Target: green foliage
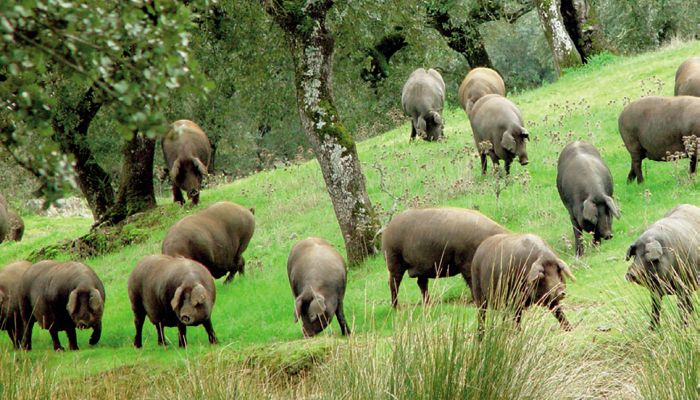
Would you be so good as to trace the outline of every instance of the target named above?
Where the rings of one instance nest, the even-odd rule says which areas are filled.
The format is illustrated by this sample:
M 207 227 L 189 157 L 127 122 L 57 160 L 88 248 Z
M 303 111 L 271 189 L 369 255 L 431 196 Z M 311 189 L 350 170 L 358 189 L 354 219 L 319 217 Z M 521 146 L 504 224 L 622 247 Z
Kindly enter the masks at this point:
M 85 92 L 88 87 L 96 88 L 96 102 L 110 104 L 116 132 L 123 138 L 130 138 L 136 130 L 153 135 L 167 122 L 163 113 L 164 102 L 172 90 L 182 88 L 200 92 L 211 87 L 193 70 L 188 49 L 190 37 L 187 30 L 191 23 L 191 12 L 177 1 L 141 2 L 52 2 L 42 4 L 29 0 L 16 0 L 4 11 L 0 28 L 0 96 L 3 100 L 0 115 L 0 138 L 5 146 L 17 153 L 17 148 L 26 146 L 27 155 L 22 162 L 34 172 L 41 184 L 43 195 L 54 201 L 73 185 L 70 176 L 71 159 L 57 152 L 54 144 L 47 144 L 45 139 L 53 135 L 54 122 L 61 119 L 59 104 L 72 94 Z M 81 121 L 71 121 L 76 125 Z

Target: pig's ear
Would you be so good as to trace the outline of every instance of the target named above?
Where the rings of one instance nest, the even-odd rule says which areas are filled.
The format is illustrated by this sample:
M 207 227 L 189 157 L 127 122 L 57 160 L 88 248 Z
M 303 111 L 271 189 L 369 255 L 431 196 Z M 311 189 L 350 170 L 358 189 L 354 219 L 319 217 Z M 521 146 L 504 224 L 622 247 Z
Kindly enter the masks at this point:
M 295 300 L 294 313 L 295 323 L 297 323 L 299 318 L 301 317 L 302 307 L 302 300 L 301 296 L 298 296 Z
M 203 285 L 197 284 L 193 289 L 190 296 L 190 301 L 192 306 L 195 307 L 200 304 L 205 304 L 207 292 Z
M 646 252 L 644 257 L 648 262 L 657 261 L 661 258 L 663 252 L 661 244 L 656 240 L 651 240 L 645 244 L 645 248 Z
M 516 145 L 515 140 L 512 133 L 509 128 L 509 130 L 504 131 L 502 135 L 501 146 L 508 151 L 512 153 L 515 153 L 516 148 L 515 147 Z
M 525 128 L 521 128 L 521 135 L 524 140 L 526 139 L 529 140 L 529 133 Z
M 185 287 L 181 286 L 179 287 L 178 287 L 175 293 L 171 302 L 171 305 L 174 311 L 175 310 L 179 307 L 181 297 L 183 293 Z
M 557 261 L 559 267 L 564 274 L 566 276 L 571 279 L 572 282 L 576 282 L 576 279 L 569 267 L 563 260 L 559 259 Z
M 200 159 L 196 158 L 193 158 L 193 162 L 199 172 L 202 176 L 204 176 L 208 175 L 208 168 L 202 163 Z
M 90 293 L 89 304 L 89 306 L 92 311 L 99 311 L 103 309 L 104 303 L 102 297 L 100 293 L 97 289 L 92 289 Z
M 597 224 L 597 208 L 593 200 L 589 196 L 583 203 L 583 216 L 585 220 L 590 221 L 593 225 Z
M 629 246 L 626 253 L 626 257 L 625 261 L 629 261 L 632 256 L 636 253 L 636 244 L 633 244 Z
M 541 261 L 541 255 L 532 265 L 527 278 L 527 283 L 530 284 L 540 279 L 544 278 L 544 268 Z
M 69 314 L 73 314 L 74 313 L 77 306 L 77 294 L 78 296 L 77 289 L 75 290 L 74 290 L 70 293 L 67 305 L 67 310 Z
M 311 322 L 315 321 L 318 318 L 325 313 L 326 307 L 325 303 L 325 299 L 321 294 L 317 294 L 314 300 L 310 303 L 309 308 L 309 317 Z
M 621 216 L 619 210 L 613 200 L 611 196 L 605 196 L 605 198 L 606 204 L 615 217 L 619 220 Z
M 171 169 L 170 170 L 170 176 L 173 178 L 171 179 L 176 179 L 180 171 L 180 167 L 181 163 L 180 159 L 177 159 L 173 164 Z

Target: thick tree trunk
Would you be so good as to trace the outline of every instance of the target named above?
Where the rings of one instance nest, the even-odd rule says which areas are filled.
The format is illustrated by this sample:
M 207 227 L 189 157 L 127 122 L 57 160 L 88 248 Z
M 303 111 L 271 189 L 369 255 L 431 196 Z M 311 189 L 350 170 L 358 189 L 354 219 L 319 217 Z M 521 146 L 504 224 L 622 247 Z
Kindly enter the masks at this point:
M 536 4 L 540 21 L 542 23 L 546 38 L 552 51 L 554 61 L 558 74 L 561 75 L 563 69 L 578 66 L 582 64 L 582 58 L 564 26 L 563 19 L 561 13 L 561 0 L 536 0 Z
M 99 110 L 103 103 L 98 94 L 96 86 L 92 85 L 76 105 L 70 104 L 60 104 L 52 122 L 54 130 L 54 139 L 59 145 L 62 152 L 73 154 L 75 158 L 75 170 L 79 187 L 86 198 L 93 214 L 95 220 L 100 219 L 114 203 L 114 190 L 112 186 L 110 177 L 97 162 L 90 149 L 87 135 L 90 124 Z
M 605 51 L 616 53 L 615 50 L 606 39 L 599 24 L 597 16 L 593 7 L 589 4 L 588 0 L 561 0 L 561 12 L 565 28 L 573 42 L 582 59 L 583 63 L 587 63 L 588 59 L 592 56 Z
M 340 120 L 332 94 L 332 77 L 334 40 L 325 23 L 326 12 L 335 4 L 332 0 L 309 2 L 300 0 L 281 2 L 270 0 L 261 0 L 264 7 L 284 31 L 294 62 L 298 109 L 306 134 L 319 162 L 324 178 L 345 243 L 348 263 L 353 265 L 361 262 L 374 251 L 373 241 L 379 225 L 366 192 L 365 182 L 354 142 Z
M 105 223 L 113 225 L 134 214 L 156 208 L 156 201 L 153 184 L 153 164 L 156 140 L 135 133 L 133 139 L 123 142 L 122 156 L 121 180 L 116 202 L 109 210 L 94 226 L 98 226 Z
M 471 68 L 484 67 L 494 69 L 488 54 L 486 51 L 483 38 L 478 29 L 479 24 L 488 21 L 481 21 L 469 19 L 463 24 L 454 24 L 444 4 L 435 5 L 430 2 L 427 6 L 427 16 L 428 24 L 431 26 L 446 39 L 448 46 L 455 51 L 463 55 Z

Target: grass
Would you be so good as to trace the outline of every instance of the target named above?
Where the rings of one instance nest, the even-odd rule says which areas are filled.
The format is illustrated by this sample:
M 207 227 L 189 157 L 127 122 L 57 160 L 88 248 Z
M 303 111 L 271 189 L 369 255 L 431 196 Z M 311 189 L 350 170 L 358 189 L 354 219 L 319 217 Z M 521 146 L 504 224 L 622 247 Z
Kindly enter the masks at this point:
M 569 333 L 561 332 L 554 317 L 541 307 L 525 311 L 521 332 L 498 322 L 497 313 L 490 313 L 494 327 L 481 344 L 474 341 L 477 314 L 461 277 L 430 281 L 431 305 L 423 307 L 415 279 L 404 279 L 399 296 L 401 309 L 393 312 L 389 303 L 388 275 L 383 259 L 377 255 L 350 271 L 344 309 L 354 335 L 342 339 L 336 321 L 319 337 L 303 341 L 300 327 L 293 322 L 293 301 L 286 274 L 286 259 L 293 244 L 310 235 L 325 237 L 344 254 L 343 243 L 317 162 L 313 161 L 257 174 L 229 184 L 211 185 L 202 194 L 202 205 L 179 207 L 164 197 L 150 217 L 146 241 L 112 253 L 84 260 L 102 277 L 107 294 L 103 337 L 97 346 L 86 345 L 90 332 L 78 332 L 79 352 L 53 353 L 49 333 L 36 328 L 32 352 L 13 351 L 9 339 L 0 339 L 0 398 L 208 398 L 440 398 L 635 399 L 698 398 L 698 326 L 695 320 L 685 329 L 678 327 L 674 298 L 665 298 L 659 333 L 649 333 L 649 292 L 624 281 L 626 249 L 647 226 L 679 203 L 699 204 L 697 178 L 687 176 L 688 160 L 663 163 L 644 161 L 645 185 L 625 183 L 631 161 L 617 131 L 617 116 L 628 102 L 647 94 L 672 95 L 675 70 L 682 61 L 700 52 L 700 43 L 693 42 L 630 58 L 602 55 L 584 68 L 569 72 L 557 82 L 510 98 L 521 108 L 531 135 L 528 167 L 513 164 L 511 177 L 481 176 L 468 121 L 463 111 L 449 104 L 445 112 L 447 140 L 439 143 L 409 142 L 409 124 L 357 145 L 371 199 L 384 224 L 395 209 L 424 206 L 453 206 L 477 209 L 514 232 L 532 232 L 544 238 L 571 267 L 579 282 L 568 285 L 564 309 L 575 330 Z M 146 322 L 143 349 L 133 349 L 133 320 L 126 291 L 126 278 L 140 258 L 158 252 L 166 230 L 174 221 L 208 204 L 224 200 L 255 207 L 256 232 L 246 253 L 246 275 L 225 286 L 219 280 L 212 322 L 222 345 L 209 347 L 203 327 L 188 329 L 189 349 L 156 346 L 155 328 Z M 614 238 L 592 249 L 590 235 L 585 236 L 588 247 L 583 258 L 574 257 L 572 227 L 554 186 L 557 156 L 566 143 L 580 138 L 596 145 L 610 168 L 615 182 L 615 199 L 623 217 L 613 223 Z M 25 214 L 26 232 L 22 243 L 0 243 L 0 265 L 25 257 L 33 250 L 87 233 L 92 221 L 81 219 L 48 219 Z M 168 328 L 165 336 L 176 342 L 176 329 Z M 59 253 L 57 259 L 71 258 L 71 254 Z

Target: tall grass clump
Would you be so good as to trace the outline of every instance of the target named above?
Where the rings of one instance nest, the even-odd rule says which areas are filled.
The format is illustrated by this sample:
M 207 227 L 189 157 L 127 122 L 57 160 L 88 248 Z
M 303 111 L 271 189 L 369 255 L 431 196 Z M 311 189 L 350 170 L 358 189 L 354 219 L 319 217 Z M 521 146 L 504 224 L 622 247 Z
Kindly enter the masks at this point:
M 645 310 L 640 312 L 618 311 L 624 322 L 624 330 L 628 345 L 630 357 L 638 368 L 634 375 L 636 387 L 641 399 L 683 400 L 700 398 L 700 335 L 697 316 L 692 314 L 690 319 L 682 304 L 678 304 L 678 296 L 667 295 L 662 298 L 659 324 L 653 332 L 649 325 L 651 304 L 649 290 L 639 287 L 635 293 L 629 297 L 630 301 L 639 305 L 638 309 Z
M 481 341 L 476 339 L 473 319 L 458 315 L 438 315 L 425 310 L 396 324 L 393 338 L 370 340 L 352 339 L 348 346 L 337 348 L 336 361 L 326 364 L 317 376 L 320 398 L 368 399 L 528 399 L 560 399 L 573 390 L 577 376 L 571 360 L 562 349 L 570 338 L 541 319 L 551 317 L 548 313 L 539 315 L 522 325 L 520 330 L 516 329 L 508 316 L 496 322 L 497 313 L 489 313 L 492 320 Z

